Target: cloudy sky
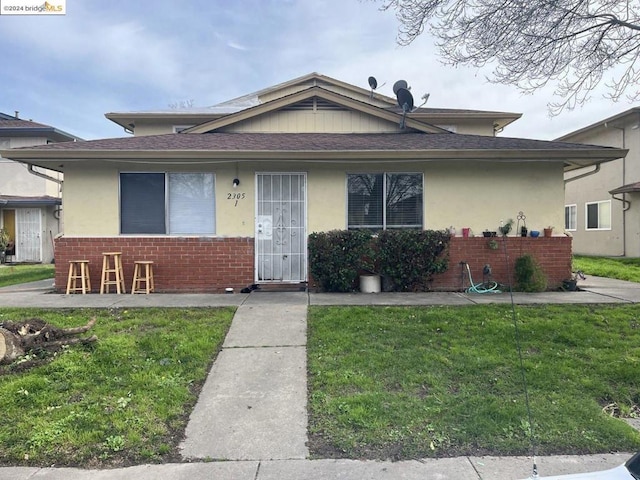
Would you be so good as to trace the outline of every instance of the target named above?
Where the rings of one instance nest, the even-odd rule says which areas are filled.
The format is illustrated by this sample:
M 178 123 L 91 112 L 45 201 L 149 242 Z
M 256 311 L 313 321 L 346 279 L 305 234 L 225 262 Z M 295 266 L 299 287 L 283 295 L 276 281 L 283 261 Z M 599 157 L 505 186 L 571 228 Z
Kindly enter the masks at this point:
M 171 104 L 188 101 L 202 108 L 313 72 L 324 74 L 365 88 L 370 74 L 378 78 L 379 92 L 393 97 L 392 84 L 401 78 L 408 81 L 417 103 L 424 93 L 430 93 L 429 106 L 434 107 L 508 111 L 522 113 L 524 117 L 507 128 L 503 136 L 551 139 L 633 107 L 627 103 L 612 103 L 596 91 L 591 102 L 583 108 L 551 118 L 545 105 L 553 99 L 551 89 L 525 97 L 513 87 L 492 85 L 485 80 L 486 72 L 463 68 L 455 69 L 441 65 L 428 34 L 407 47 L 396 46 L 397 22 L 393 13 L 379 11 L 379 3 L 369 0 L 171 0 L 66 0 L 66 16 L 0 16 L 1 71 L 0 78 L 0 112 L 11 114 L 19 110 L 20 117 L 48 124 L 86 139 L 127 136 L 120 127 L 103 117 L 106 112 L 166 109 Z

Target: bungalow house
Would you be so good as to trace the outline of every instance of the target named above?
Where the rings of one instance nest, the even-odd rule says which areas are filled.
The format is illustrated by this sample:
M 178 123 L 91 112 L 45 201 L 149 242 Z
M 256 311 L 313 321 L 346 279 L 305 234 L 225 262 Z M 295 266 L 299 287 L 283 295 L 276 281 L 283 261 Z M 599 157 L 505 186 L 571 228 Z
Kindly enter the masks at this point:
M 15 162 L 7 158 L 0 157 L 0 227 L 8 233 L 10 240 L 7 259 L 13 262 L 21 262 L 50 263 L 54 257 L 53 239 L 62 231 L 61 206 L 61 195 L 62 173 L 50 170 L 44 171 L 32 165 Z M 13 115 L 0 113 L 0 149 L 5 149 L 76 141 L 77 137 L 50 126 L 19 118 L 18 111 Z
M 640 108 L 636 107 L 602 120 L 560 137 L 557 141 L 564 141 L 616 147 L 629 150 L 627 156 L 608 163 L 566 173 L 565 214 L 565 229 L 574 236 L 574 251 L 579 254 L 609 256 L 640 257 Z
M 65 234 L 56 241 L 56 287 L 61 291 L 66 283 L 66 261 L 81 259 L 90 261 L 92 283 L 99 286 L 102 252 L 122 251 L 125 278 L 130 279 L 134 260 L 154 261 L 156 291 L 221 292 L 254 284 L 304 285 L 308 281 L 307 238 L 309 233 L 339 229 L 456 229 L 450 248 L 450 269 L 434 281 L 433 289 L 462 289 L 460 260 L 469 261 L 474 273 L 482 277 L 483 264 L 492 263 L 495 280 L 507 282 L 508 270 L 499 251 L 491 250 L 480 232 L 498 229 L 499 223 L 524 213 L 529 230 L 563 224 L 564 172 L 600 164 L 625 156 L 622 149 L 494 136 L 521 115 L 512 113 L 436 108 L 408 108 L 407 89 L 402 90 L 402 109 L 398 99 L 314 73 L 209 108 L 109 113 L 106 117 L 124 127 L 133 137 L 41 146 L 0 152 L 14 160 L 64 174 Z M 553 287 L 571 274 L 571 240 L 558 228 L 553 238 L 508 238 L 509 255 L 529 251 L 541 260 Z M 475 236 L 461 237 L 462 228 L 470 228 Z

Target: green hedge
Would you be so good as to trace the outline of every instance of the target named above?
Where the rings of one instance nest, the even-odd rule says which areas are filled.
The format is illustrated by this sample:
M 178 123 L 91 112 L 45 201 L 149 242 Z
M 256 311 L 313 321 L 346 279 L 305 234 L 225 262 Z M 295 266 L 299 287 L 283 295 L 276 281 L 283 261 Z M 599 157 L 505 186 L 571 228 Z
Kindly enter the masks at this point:
M 381 232 L 377 240 L 380 271 L 389 285 L 388 289 L 395 291 L 429 291 L 429 283 L 434 274 L 445 272 L 448 267 L 448 245 L 451 238 L 449 232 L 429 230 L 422 231 L 412 230 L 388 230 Z
M 358 276 L 362 273 L 369 272 L 380 273 L 384 278 L 385 290 L 400 291 L 429 291 L 429 282 L 434 274 L 445 272 L 448 267 L 448 247 L 450 236 L 447 231 L 387 230 L 373 236 L 370 231 L 349 230 L 351 231 L 335 231 L 314 233 L 309 236 L 309 260 L 311 273 L 324 291 L 335 292 L 348 292 L 356 289 Z
M 354 290 L 360 270 L 370 270 L 374 267 L 370 260 L 372 256 L 371 245 L 372 236 L 369 232 L 356 230 L 350 231 L 343 231 L 335 230 L 330 232 L 313 233 L 309 235 L 308 244 L 308 249 L 310 269 L 314 279 L 318 282 L 324 291 L 335 292 L 348 292 Z
M 547 288 L 547 278 L 540 266 L 533 256 L 529 254 L 526 254 L 517 258 L 515 262 L 515 290 L 523 292 L 544 292 Z

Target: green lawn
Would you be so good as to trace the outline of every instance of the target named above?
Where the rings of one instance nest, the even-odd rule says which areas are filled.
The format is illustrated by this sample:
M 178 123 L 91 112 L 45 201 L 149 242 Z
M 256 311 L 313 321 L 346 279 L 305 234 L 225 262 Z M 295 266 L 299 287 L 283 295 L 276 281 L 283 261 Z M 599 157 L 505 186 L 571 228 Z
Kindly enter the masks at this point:
M 89 346 L 73 346 L 58 354 L 51 362 L 20 373 L 20 364 L 2 368 L 0 376 L 0 403 L 4 417 L 0 425 L 0 465 L 76 465 L 86 467 L 105 467 L 179 460 L 177 447 L 208 369 L 219 350 L 228 329 L 234 312 L 232 308 L 174 309 L 146 309 L 71 310 L 0 309 L 0 321 L 39 317 L 59 327 L 82 326 L 95 315 L 98 321 L 92 332 L 99 336 L 99 342 Z
M 503 455 L 528 454 L 531 450 L 529 423 L 510 307 L 495 305 L 460 307 L 310 307 L 309 319 L 308 361 L 309 377 L 310 449 L 315 457 L 394 459 L 480 454 Z M 559 306 L 516 307 L 533 418 L 533 435 L 539 454 L 590 453 L 639 450 L 640 434 L 623 421 L 604 412 L 603 407 L 633 416 L 640 401 L 640 306 Z
M 53 278 L 55 274 L 55 266 L 50 264 L 47 265 L 41 264 L 35 265 L 4 265 L 0 266 L 0 287 L 29 282 Z
M 640 258 L 619 258 L 599 257 L 577 256 L 573 256 L 573 271 L 581 270 L 586 274 L 636 282 L 640 282 Z

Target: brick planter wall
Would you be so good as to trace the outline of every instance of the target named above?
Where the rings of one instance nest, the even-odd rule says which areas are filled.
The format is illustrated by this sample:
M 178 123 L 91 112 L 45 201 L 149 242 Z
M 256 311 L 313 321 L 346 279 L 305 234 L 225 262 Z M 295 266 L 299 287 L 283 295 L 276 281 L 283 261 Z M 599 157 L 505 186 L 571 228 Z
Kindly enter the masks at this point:
M 99 292 L 101 276 L 103 252 L 122 252 L 122 259 L 126 289 L 130 292 L 133 275 L 133 263 L 137 260 L 147 260 L 154 261 L 154 272 L 156 292 L 211 293 L 223 293 L 226 287 L 233 287 L 237 293 L 243 288 L 254 283 L 254 238 L 177 238 L 163 237 L 147 238 L 143 237 L 81 238 L 60 237 L 55 242 L 55 279 L 56 291 L 65 293 L 70 260 L 89 260 L 92 291 Z
M 227 287 L 233 287 L 237 293 L 243 288 L 254 283 L 254 238 L 147 238 L 143 237 L 83 238 L 61 237 L 55 241 L 55 279 L 56 291 L 65 293 L 70 260 L 90 260 L 92 292 L 99 292 L 103 252 L 121 251 L 127 292 L 130 292 L 134 260 L 153 260 L 156 292 L 209 293 L 223 293 Z M 488 243 L 489 239 L 481 237 L 453 237 L 450 243 L 450 263 L 447 272 L 435 276 L 431 288 L 436 291 L 460 291 L 469 286 L 468 274 L 459 263 L 463 260 L 470 264 L 474 283 L 483 281 L 482 271 L 485 264 L 491 265 L 493 280 L 506 285 L 509 280 L 503 241 L 505 241 L 510 272 L 513 276 L 513 266 L 516 258 L 526 253 L 533 254 L 548 277 L 548 289 L 557 289 L 571 274 L 572 242 L 570 237 L 559 236 L 548 238 L 537 238 L 503 237 L 494 238 L 500 247 L 496 250 L 489 249 Z
M 474 237 L 467 238 L 459 237 L 451 238 L 449 254 L 449 268 L 445 273 L 435 276 L 432 285 L 432 289 L 438 291 L 460 291 L 470 286 L 467 270 L 460 265 L 460 261 L 466 261 L 470 266 L 474 283 L 479 283 L 483 281 L 483 265 L 490 264 L 492 271 L 492 279 L 502 284 L 508 284 L 510 275 L 513 282 L 515 260 L 525 254 L 530 254 L 536 259 L 547 276 L 549 291 L 562 286 L 562 281 L 571 277 L 572 244 L 572 238 L 565 236 L 547 238 L 543 237 L 534 238 L 528 237 L 498 237 L 494 238 Z M 489 240 L 495 240 L 498 244 L 498 250 L 493 250 L 488 246 Z M 505 251 L 506 240 L 506 257 Z

